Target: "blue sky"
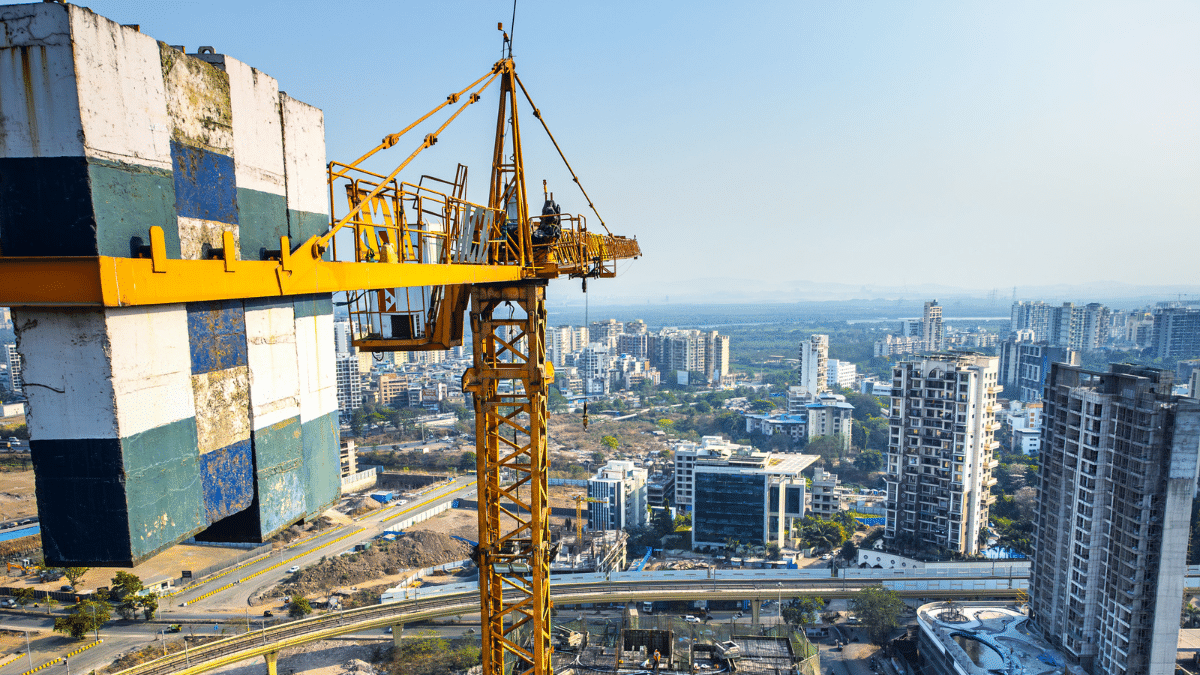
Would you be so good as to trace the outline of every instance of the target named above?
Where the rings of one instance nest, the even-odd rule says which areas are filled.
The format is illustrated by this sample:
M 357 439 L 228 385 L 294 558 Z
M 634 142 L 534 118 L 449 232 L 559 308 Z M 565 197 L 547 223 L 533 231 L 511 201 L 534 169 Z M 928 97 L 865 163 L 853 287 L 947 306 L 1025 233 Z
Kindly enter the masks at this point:
M 1134 284 L 1199 284 L 1200 226 L 1200 5 L 1194 2 L 911 2 L 562 2 L 518 1 L 514 51 L 522 77 L 613 232 L 638 236 L 646 255 L 603 286 L 605 297 L 634 301 L 744 284 L 784 289 L 801 281 L 850 283 L 884 289 L 930 283 L 984 289 L 1108 280 Z M 290 95 L 325 109 L 328 158 L 351 160 L 485 72 L 501 53 L 496 22 L 510 23 L 512 7 L 508 2 L 110 2 L 91 2 L 91 9 L 171 44 L 208 45 L 273 75 Z M 450 177 L 459 160 L 471 166 L 473 198 L 486 188 L 495 94 L 464 114 L 413 169 Z M 545 177 L 568 212 L 585 208 L 530 116 L 522 126 L 531 194 Z M 402 160 L 411 144 L 403 144 L 374 166 Z

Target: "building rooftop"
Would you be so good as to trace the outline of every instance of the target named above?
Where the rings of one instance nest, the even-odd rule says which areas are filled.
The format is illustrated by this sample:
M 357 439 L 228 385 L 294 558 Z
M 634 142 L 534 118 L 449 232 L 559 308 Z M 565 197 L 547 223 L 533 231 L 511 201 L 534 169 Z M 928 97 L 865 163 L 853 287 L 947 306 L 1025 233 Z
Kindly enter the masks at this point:
M 918 610 L 919 625 L 924 634 L 950 656 L 961 671 L 969 675 L 1081 675 L 1085 672 L 1077 666 L 1071 666 L 1064 655 L 1046 642 L 1031 630 L 1026 616 L 1009 608 L 989 603 L 934 602 L 921 606 Z

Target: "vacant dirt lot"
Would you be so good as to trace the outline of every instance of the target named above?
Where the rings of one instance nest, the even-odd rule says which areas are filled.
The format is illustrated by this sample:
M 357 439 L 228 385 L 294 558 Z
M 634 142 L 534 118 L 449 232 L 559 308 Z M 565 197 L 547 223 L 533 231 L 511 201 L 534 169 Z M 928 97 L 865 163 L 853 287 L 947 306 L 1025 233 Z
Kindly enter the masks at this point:
M 0 521 L 27 517 L 37 515 L 37 507 L 34 492 L 34 471 L 22 471 L 0 472 Z

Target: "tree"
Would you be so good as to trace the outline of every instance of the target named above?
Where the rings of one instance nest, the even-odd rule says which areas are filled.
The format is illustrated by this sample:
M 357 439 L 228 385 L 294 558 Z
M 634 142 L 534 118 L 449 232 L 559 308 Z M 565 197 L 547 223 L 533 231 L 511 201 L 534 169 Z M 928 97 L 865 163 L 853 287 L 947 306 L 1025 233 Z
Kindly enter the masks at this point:
M 313 612 L 310 602 L 304 596 L 297 594 L 292 597 L 289 606 L 289 616 L 293 618 L 302 618 Z
M 903 602 L 895 592 L 887 589 L 881 585 L 865 587 L 850 598 L 850 608 L 855 613 L 866 630 L 872 643 L 879 645 L 885 644 L 891 634 L 899 625 L 898 619 L 905 606 Z
M 364 428 L 366 417 L 366 413 L 361 408 L 352 410 L 350 421 L 351 432 L 355 436 L 361 436 Z
M 139 604 L 142 610 L 143 616 L 146 621 L 152 621 L 157 611 L 159 605 L 158 600 L 158 595 L 155 593 L 149 593 L 139 598 Z
M 776 404 L 767 400 L 759 399 L 750 402 L 748 408 L 755 413 L 765 413 L 777 407 Z
M 73 606 L 71 613 L 66 616 L 56 618 L 53 629 L 58 632 L 67 633 L 77 639 L 83 639 L 90 632 L 96 631 L 111 618 L 111 612 L 108 604 L 91 600 L 84 600 Z
M 782 614 L 785 621 L 790 624 L 798 627 L 806 624 L 815 623 L 825 606 L 824 599 L 812 597 L 798 597 L 788 602 L 786 606 L 782 608 Z
M 83 577 L 91 568 L 86 567 L 67 567 L 63 569 L 64 574 L 69 581 L 73 589 Z
M 1037 489 L 1027 486 L 1017 490 L 1013 497 L 1015 505 L 1022 519 L 1032 521 L 1034 516 L 1034 511 L 1036 507 L 1037 493 Z
M 670 432 L 674 425 L 674 421 L 670 419 L 665 418 L 657 420 L 656 425 L 664 431 Z
M 52 611 L 59 604 L 59 601 L 51 596 L 47 595 L 44 600 L 47 610 L 48 616 Z
M 139 577 L 133 574 L 122 571 L 117 571 L 111 581 L 113 591 L 120 597 L 126 597 L 135 595 L 145 587 Z
M 857 558 L 858 547 L 852 542 L 848 540 L 842 544 L 839 554 L 845 560 L 854 562 Z
M 615 450 L 619 445 L 619 441 L 615 436 L 609 435 L 604 435 L 601 440 L 602 445 L 603 445 L 611 450 Z
M 14 591 L 13 596 L 16 602 L 23 607 L 33 602 L 35 598 L 35 593 L 33 589 L 29 588 L 19 588 Z
M 810 516 L 804 519 L 800 531 L 800 538 L 807 546 L 831 550 L 841 545 L 846 538 L 845 530 L 839 523 Z
M 776 542 L 770 542 L 767 547 L 767 552 L 769 560 L 780 560 L 781 556 L 781 550 L 780 545 Z
M 863 450 L 854 461 L 854 466 L 859 469 L 867 473 L 878 471 L 882 468 L 884 460 L 882 453 L 877 450 L 872 450 Z

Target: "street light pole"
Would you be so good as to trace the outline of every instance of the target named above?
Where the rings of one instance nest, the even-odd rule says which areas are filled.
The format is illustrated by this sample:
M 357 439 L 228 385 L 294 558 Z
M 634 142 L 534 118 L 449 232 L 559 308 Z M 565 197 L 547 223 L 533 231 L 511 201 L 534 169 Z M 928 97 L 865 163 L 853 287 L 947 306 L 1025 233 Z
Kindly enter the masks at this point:
M 29 635 L 28 630 L 24 631 L 27 645 L 27 654 L 29 662 L 30 669 L 33 670 L 32 652 L 30 644 Z

